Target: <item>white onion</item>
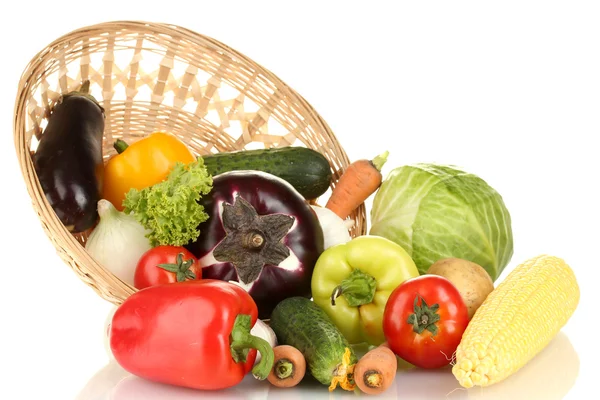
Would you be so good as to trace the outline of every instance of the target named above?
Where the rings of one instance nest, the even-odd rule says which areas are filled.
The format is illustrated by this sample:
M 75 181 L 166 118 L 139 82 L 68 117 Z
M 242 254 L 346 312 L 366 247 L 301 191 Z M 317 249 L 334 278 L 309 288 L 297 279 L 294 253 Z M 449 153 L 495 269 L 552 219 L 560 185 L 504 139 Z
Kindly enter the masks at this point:
M 98 210 L 100 221 L 89 237 L 86 246 L 87 251 L 105 268 L 125 283 L 132 285 L 137 264 L 142 255 L 152 247 L 149 240 L 146 236 L 149 232 L 131 215 L 120 212 L 107 200 L 103 199 L 98 202 Z
M 354 224 L 354 220 L 344 220 L 332 211 L 327 208 L 313 205 L 311 205 L 316 214 L 323 231 L 324 237 L 324 250 L 338 244 L 349 242 L 351 238 L 349 230 Z

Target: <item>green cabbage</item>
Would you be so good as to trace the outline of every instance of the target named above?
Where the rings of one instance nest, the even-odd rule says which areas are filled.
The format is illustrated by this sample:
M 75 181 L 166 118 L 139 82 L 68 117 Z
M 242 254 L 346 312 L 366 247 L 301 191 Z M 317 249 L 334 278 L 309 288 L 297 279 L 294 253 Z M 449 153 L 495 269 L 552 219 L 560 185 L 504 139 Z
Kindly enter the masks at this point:
M 497 279 L 510 260 L 513 254 L 513 239 L 510 216 L 501 196 L 481 178 L 451 166 L 432 164 L 414 164 L 394 169 L 385 179 L 374 197 L 371 213 L 371 226 L 369 234 L 385 237 L 399 244 L 411 255 L 421 274 L 425 273 L 432 264 L 439 259 L 451 257 L 466 259 L 481 265 L 489 274 L 493 280 Z

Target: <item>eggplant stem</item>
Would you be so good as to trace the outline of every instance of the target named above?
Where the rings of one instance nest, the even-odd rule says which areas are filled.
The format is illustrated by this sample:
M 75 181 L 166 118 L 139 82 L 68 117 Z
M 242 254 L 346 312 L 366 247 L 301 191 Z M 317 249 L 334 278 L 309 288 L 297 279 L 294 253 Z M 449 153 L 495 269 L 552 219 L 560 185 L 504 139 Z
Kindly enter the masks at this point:
M 80 88 L 79 92 L 83 94 L 89 94 L 90 84 L 90 80 L 84 80 Z
M 266 240 L 262 233 L 254 231 L 249 232 L 244 234 L 241 238 L 242 242 L 242 246 L 246 249 L 251 250 L 261 249 L 264 245 Z

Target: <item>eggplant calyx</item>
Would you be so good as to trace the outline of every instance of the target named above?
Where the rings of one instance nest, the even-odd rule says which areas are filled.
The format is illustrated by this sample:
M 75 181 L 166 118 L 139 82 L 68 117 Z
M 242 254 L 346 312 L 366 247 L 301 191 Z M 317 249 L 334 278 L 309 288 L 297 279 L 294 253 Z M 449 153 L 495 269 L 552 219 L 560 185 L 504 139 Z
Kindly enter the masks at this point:
M 245 284 L 253 282 L 259 277 L 263 267 L 267 264 L 277 266 L 290 255 L 290 250 L 282 241 L 293 225 L 295 218 L 289 215 L 281 214 L 258 215 L 254 207 L 244 198 L 237 196 L 232 205 L 228 203 L 223 204 L 222 222 L 226 233 L 225 237 L 213 251 L 213 255 L 218 262 L 229 262 L 233 264 L 240 280 Z
M 83 81 L 81 86 L 78 90 L 74 90 L 70 92 L 65 94 L 60 98 L 59 103 L 64 102 L 67 98 L 72 97 L 82 97 L 86 98 L 94 103 L 101 110 L 104 116 L 105 110 L 96 99 L 89 91 L 90 87 L 90 81 L 88 80 Z

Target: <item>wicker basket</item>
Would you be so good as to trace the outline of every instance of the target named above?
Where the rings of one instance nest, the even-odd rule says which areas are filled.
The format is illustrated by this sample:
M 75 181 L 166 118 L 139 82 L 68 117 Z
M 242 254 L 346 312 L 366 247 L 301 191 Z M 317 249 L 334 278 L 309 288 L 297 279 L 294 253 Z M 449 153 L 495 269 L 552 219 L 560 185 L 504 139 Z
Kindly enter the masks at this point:
M 306 101 L 272 73 L 238 52 L 213 39 L 174 25 L 131 21 L 118 21 L 104 23 L 76 30 L 52 42 L 32 59 L 21 77 L 15 108 L 14 139 L 20 165 L 32 202 L 44 229 L 60 256 L 86 284 L 93 288 L 101 297 L 117 305 L 136 290 L 99 265 L 86 251 L 84 245 L 87 234 L 72 235 L 62 224 L 46 200 L 34 170 L 32 158 L 52 107 L 61 95 L 80 86 L 83 80 L 90 79 L 91 92 L 105 109 L 104 158 L 108 158 L 115 154 L 112 144 L 117 137 L 132 142 L 158 130 L 168 131 L 178 136 L 198 155 L 227 151 L 292 145 L 309 147 L 323 153 L 330 163 L 334 177 L 330 190 L 322 196 L 328 196 L 336 181 L 349 162 L 347 155 L 326 123 Z M 366 218 L 364 204 L 351 216 L 356 222 L 351 235 L 365 234 Z

